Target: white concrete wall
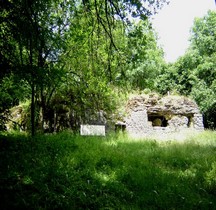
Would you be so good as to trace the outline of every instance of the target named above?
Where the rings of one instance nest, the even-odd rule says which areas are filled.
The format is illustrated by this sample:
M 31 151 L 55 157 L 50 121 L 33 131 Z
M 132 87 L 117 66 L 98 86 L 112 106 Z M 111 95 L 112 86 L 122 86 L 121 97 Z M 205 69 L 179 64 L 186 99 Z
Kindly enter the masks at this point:
M 105 136 L 105 126 L 103 125 L 81 125 L 80 128 L 80 133 L 81 135 L 90 136 Z

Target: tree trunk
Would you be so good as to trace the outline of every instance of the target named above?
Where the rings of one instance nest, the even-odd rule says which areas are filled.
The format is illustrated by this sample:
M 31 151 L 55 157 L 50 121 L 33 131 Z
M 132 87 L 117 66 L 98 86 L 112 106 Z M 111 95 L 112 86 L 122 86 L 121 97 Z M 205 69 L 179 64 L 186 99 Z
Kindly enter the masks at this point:
M 35 88 L 34 83 L 32 83 L 31 92 L 31 135 L 34 136 L 35 134 Z
M 34 76 L 33 61 L 33 51 L 32 36 L 30 36 L 29 42 L 30 40 L 29 47 L 29 57 L 31 72 L 31 81 L 32 79 L 31 84 L 31 135 L 34 136 L 35 134 L 35 84 L 34 80 L 35 80 Z

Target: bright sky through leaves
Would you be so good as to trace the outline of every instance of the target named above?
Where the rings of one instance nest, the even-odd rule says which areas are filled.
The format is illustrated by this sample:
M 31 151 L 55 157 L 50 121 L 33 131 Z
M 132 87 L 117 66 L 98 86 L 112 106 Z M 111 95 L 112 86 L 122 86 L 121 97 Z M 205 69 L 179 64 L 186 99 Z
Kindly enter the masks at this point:
M 216 10 L 215 0 L 170 0 L 170 4 L 165 6 L 160 10 L 158 14 L 153 17 L 153 26 L 157 32 L 159 36 L 159 42 L 162 46 L 165 52 L 165 57 L 166 61 L 170 62 L 174 62 L 179 56 L 183 55 L 189 44 L 188 40 L 190 35 L 190 30 L 193 25 L 194 17 L 202 17 L 207 14 L 207 10 Z

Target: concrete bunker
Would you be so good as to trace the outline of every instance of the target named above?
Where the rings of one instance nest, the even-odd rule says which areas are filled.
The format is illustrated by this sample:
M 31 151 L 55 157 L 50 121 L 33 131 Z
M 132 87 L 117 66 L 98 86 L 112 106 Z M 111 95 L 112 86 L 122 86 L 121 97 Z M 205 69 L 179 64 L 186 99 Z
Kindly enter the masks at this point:
M 199 110 L 197 104 L 192 100 L 186 97 L 180 96 L 169 96 L 161 97 L 155 94 L 150 95 L 140 95 L 130 98 L 127 104 L 126 111 L 126 116 L 124 120 L 126 127 L 126 131 L 131 135 L 146 136 L 156 134 L 172 133 L 181 131 L 185 129 L 191 129 L 199 131 L 204 129 L 203 123 L 203 119 L 202 115 Z

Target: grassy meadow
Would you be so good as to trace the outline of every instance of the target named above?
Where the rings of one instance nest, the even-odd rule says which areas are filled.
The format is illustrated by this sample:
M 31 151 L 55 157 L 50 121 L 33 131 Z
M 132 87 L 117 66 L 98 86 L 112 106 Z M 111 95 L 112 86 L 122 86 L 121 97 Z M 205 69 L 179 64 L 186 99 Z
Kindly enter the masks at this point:
M 137 140 L 131 139 L 124 135 L 110 135 L 106 137 L 82 137 L 69 132 L 65 132 L 54 135 L 41 135 L 31 138 L 24 134 L 11 134 L 1 133 L 0 138 L 0 209 L 73 209 L 77 210 L 82 209 L 145 209 L 149 210 L 160 209 L 172 210 L 177 209 L 216 209 L 216 132 L 206 131 L 181 142 L 175 141 Z

